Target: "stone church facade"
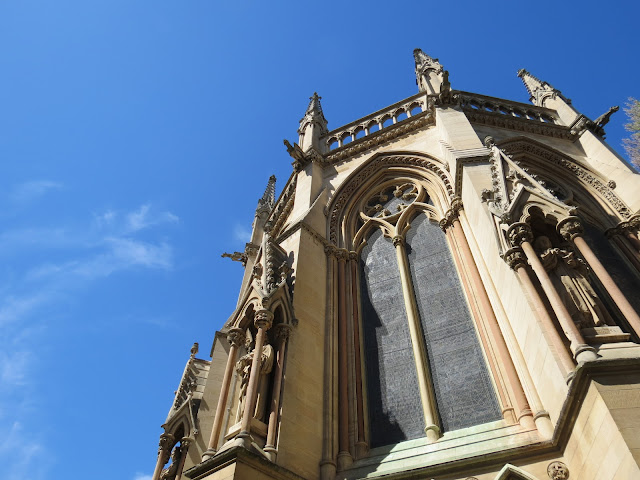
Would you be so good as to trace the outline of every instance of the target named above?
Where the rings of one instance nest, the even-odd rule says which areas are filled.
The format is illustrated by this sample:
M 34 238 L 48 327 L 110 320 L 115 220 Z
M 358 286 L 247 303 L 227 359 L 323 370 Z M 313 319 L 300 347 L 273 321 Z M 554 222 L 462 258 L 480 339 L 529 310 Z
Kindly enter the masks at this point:
M 274 176 L 258 203 L 251 240 L 243 251 L 225 255 L 242 263 L 245 272 L 236 309 L 212 341 L 211 360 L 198 359 L 195 344 L 164 426 L 153 479 L 349 479 L 366 478 L 459 480 L 640 479 L 640 176 L 604 142 L 604 127 L 615 108 L 593 121 L 581 114 L 559 90 L 522 69 L 518 74 L 530 94 L 531 105 L 452 89 L 444 66 L 418 49 L 414 53 L 417 94 L 329 132 L 318 95 L 314 94 L 300 123 L 298 143 L 285 142 L 294 170 L 276 200 Z

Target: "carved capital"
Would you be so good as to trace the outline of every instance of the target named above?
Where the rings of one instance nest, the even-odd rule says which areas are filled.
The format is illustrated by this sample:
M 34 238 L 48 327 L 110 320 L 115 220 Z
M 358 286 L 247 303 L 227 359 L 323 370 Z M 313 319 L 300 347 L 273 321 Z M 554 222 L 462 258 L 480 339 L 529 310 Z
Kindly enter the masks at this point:
M 505 253 L 503 257 L 505 262 L 507 263 L 510 268 L 516 271 L 521 267 L 527 266 L 527 261 L 526 256 L 520 247 L 516 247 L 508 250 Z
M 442 230 L 446 232 L 447 228 L 451 226 L 451 224 L 446 217 L 444 218 L 443 218 L 438 222 L 439 226 Z
M 277 339 L 283 343 L 287 341 L 289 337 L 292 330 L 292 326 L 288 324 L 278 324 L 276 330 L 275 335 Z
M 349 257 L 349 251 L 345 249 L 337 249 L 335 255 L 338 261 L 341 262 L 346 262 L 346 261 Z
M 256 312 L 254 318 L 254 324 L 256 328 L 261 329 L 267 330 L 272 327 L 273 316 L 274 316 L 272 312 L 265 309 L 263 309 Z
M 458 196 L 457 196 L 452 199 L 451 204 L 451 208 L 450 210 L 452 215 L 458 216 L 459 211 L 463 209 L 463 204 L 462 199 Z
M 227 339 L 229 343 L 233 346 L 238 347 L 244 344 L 245 339 L 245 335 L 243 330 L 239 328 L 232 328 L 227 334 Z
M 349 260 L 353 261 L 357 261 L 359 257 L 359 255 L 354 251 L 350 251 L 348 254 L 348 256 Z
M 569 480 L 569 471 L 567 466 L 562 462 L 558 461 L 554 461 L 549 464 L 547 470 L 548 477 L 552 480 Z
M 576 237 L 584 235 L 584 230 L 582 226 L 581 222 L 579 218 L 574 216 L 570 216 L 562 220 L 558 223 L 556 228 L 558 232 L 565 240 L 570 241 Z
M 400 245 L 404 245 L 404 237 L 401 235 L 397 235 L 393 237 L 392 242 L 394 246 L 394 247 L 398 247 Z
M 169 459 L 169 456 L 172 448 L 175 443 L 175 438 L 172 434 L 168 433 L 164 433 L 160 435 L 159 443 L 158 456 L 161 458 L 163 466 Z
M 512 246 L 520 246 L 522 243 L 527 242 L 531 243 L 533 240 L 533 234 L 530 226 L 523 222 L 519 222 L 511 224 L 507 231 L 507 236 Z
M 180 441 L 181 445 L 181 448 L 182 452 L 186 452 L 190 445 L 195 442 L 195 439 L 194 439 L 190 437 L 182 437 Z
M 324 249 L 325 253 L 328 257 L 335 256 L 338 249 L 336 246 L 332 245 L 325 245 Z

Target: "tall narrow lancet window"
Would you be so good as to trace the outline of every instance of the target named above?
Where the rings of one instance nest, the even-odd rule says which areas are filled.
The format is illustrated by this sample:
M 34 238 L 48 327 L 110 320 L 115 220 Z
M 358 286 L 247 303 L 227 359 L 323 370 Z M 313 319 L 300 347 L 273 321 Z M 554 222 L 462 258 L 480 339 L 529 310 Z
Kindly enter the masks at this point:
M 421 345 L 418 350 L 425 350 L 434 395 L 439 425 L 444 432 L 498 420 L 502 417 L 467 302 L 446 237 L 435 220 L 437 215 L 433 204 L 419 185 L 399 182 L 382 190 L 365 203 L 362 217 L 365 221 L 366 242 L 361 251 L 361 300 L 369 418 L 370 445 L 374 447 L 426 436 L 418 374 L 416 350 L 412 343 L 406 299 L 415 307 Z M 397 249 L 398 233 L 402 233 L 404 249 Z M 409 278 L 403 282 L 403 269 L 406 265 Z

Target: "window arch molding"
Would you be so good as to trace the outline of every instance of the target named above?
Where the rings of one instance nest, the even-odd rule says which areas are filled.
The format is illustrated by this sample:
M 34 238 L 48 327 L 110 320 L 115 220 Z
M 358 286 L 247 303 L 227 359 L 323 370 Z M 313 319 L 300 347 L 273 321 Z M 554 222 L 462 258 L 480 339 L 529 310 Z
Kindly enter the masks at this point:
M 522 137 L 515 137 L 496 143 L 502 149 L 516 161 L 526 159 L 526 164 L 534 173 L 543 172 L 557 182 L 567 185 L 573 192 L 575 202 L 583 205 L 594 213 L 592 223 L 600 223 L 603 229 L 615 227 L 618 223 L 631 217 L 631 211 L 624 201 L 613 191 L 615 187 L 604 179 L 598 174 L 579 164 L 572 158 L 558 151 L 533 140 Z
M 436 209 L 443 218 L 445 212 L 451 207 L 451 203 L 454 197 L 453 180 L 443 161 L 427 155 L 410 152 L 395 152 L 375 156 L 352 173 L 338 189 L 326 208 L 329 218 L 328 236 L 331 244 L 344 248 L 351 249 L 353 240 L 358 230 L 357 222 L 360 218 L 358 207 L 367 200 L 363 197 L 370 193 L 374 186 L 403 177 L 410 179 L 424 186 L 429 193 Z

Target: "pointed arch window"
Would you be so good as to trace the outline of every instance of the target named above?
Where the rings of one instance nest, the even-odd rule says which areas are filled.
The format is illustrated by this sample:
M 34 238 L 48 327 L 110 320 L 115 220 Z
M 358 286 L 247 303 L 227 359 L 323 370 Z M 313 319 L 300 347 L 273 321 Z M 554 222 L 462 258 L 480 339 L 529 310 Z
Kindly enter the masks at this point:
M 363 339 L 369 420 L 370 446 L 374 447 L 422 437 L 449 431 L 502 419 L 500 409 L 448 241 L 436 220 L 440 217 L 421 184 L 413 181 L 396 180 L 386 184 L 364 202 L 361 212 L 362 225 L 355 238 L 356 249 L 360 245 L 360 274 Z

